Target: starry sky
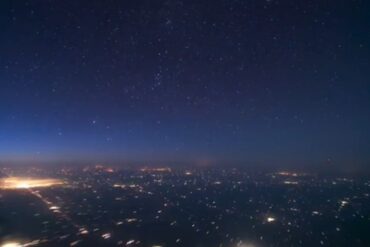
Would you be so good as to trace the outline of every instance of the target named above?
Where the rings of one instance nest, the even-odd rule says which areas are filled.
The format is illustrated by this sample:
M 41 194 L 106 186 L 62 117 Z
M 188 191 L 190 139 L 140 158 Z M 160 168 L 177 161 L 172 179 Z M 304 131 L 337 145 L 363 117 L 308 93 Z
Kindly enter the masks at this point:
M 300 1 L 256 0 L 188 0 L 154 1 L 146 0 L 124 1 L 13 1 L 5 0 L 0 2 L 0 161 L 35 161 L 46 162 L 59 161 L 177 163 L 205 165 L 220 164 L 234 164 L 266 166 L 290 166 L 369 167 L 370 162 L 370 3 L 365 0 L 326 1 L 304 0 Z

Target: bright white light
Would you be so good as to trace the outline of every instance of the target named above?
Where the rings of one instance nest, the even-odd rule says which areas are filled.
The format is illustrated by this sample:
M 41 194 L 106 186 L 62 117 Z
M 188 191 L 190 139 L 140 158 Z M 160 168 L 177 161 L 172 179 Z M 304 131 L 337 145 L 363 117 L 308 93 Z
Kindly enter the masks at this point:
M 108 239 L 111 238 L 111 234 L 110 233 L 106 233 L 102 235 L 103 240 L 104 239 Z
M 38 178 L 34 178 L 16 177 L 8 177 L 0 179 L 0 189 L 26 189 L 40 187 L 48 187 L 58 185 L 62 185 L 64 181 L 57 179 L 51 179 L 41 178 L 43 179 Z
M 126 242 L 126 245 L 129 245 L 134 243 L 136 241 L 134 240 L 130 240 Z
M 340 202 L 342 207 L 348 204 L 350 202 L 343 200 Z
M 284 181 L 284 184 L 291 185 L 296 185 L 299 183 L 296 181 Z
M 79 231 L 79 232 L 81 235 L 85 235 L 89 234 L 89 231 L 88 230 L 84 228 L 80 228 Z
M 21 247 L 22 245 L 20 243 L 16 242 L 8 242 L 3 244 L 2 243 L 1 247 Z
M 26 188 L 24 189 L 30 188 L 30 184 L 27 182 L 21 182 L 15 186 L 18 188 Z
M 41 241 L 37 239 L 38 240 L 33 240 L 33 241 L 21 244 L 21 243 L 13 241 L 9 242 L 5 242 L 0 245 L 0 247 L 26 247 L 38 245 Z
M 267 222 L 270 223 L 275 221 L 277 220 L 273 217 L 267 217 Z

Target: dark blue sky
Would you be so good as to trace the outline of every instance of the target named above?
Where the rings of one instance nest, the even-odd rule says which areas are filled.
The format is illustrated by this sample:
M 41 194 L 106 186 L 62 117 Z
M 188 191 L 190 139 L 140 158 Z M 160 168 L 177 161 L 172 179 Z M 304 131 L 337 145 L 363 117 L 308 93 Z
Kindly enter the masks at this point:
M 367 166 L 370 161 L 370 18 L 368 1 L 237 1 L 227 0 L 205 1 L 0 1 L 0 161 L 72 161 L 107 162 L 118 161 L 175 162 L 191 164 L 254 164 L 270 166 L 288 165 L 297 167 L 322 165 L 346 167 Z

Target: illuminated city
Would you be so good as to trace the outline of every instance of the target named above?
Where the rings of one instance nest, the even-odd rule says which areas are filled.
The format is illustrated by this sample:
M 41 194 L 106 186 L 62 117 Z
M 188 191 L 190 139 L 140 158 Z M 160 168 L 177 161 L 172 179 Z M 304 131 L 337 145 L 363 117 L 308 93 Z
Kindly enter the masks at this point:
M 63 184 L 63 181 L 56 179 L 35 178 L 20 177 L 8 177 L 0 179 L 0 189 L 26 189 L 44 187 L 49 187 Z
M 339 176 L 324 176 L 307 173 L 276 172 L 270 173 L 245 171 L 239 168 L 228 169 L 204 168 L 169 169 L 165 167 L 149 169 L 137 168 L 120 169 L 100 166 L 77 168 L 28 169 L 26 173 L 28 177 L 58 177 L 62 180 L 44 179 L 3 178 L 7 185 L 0 190 L 0 202 L 2 206 L 1 212 L 8 211 L 10 215 L 2 215 L 3 222 L 16 231 L 4 232 L 2 247 L 25 246 L 153 246 L 209 246 L 242 247 L 292 246 L 345 246 L 350 245 L 365 246 L 369 243 L 370 238 L 363 235 L 370 225 L 370 180 Z M 2 174 L 8 173 L 13 169 L 7 168 L 2 170 Z M 25 173 L 24 169 L 19 170 L 15 169 L 12 173 Z M 351 235 L 342 234 L 357 229 Z

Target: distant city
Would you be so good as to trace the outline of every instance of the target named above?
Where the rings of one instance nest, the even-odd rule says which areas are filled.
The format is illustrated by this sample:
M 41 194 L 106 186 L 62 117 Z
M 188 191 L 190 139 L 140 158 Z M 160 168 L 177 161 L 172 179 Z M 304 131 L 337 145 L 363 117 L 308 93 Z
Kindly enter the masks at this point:
M 253 173 L 239 168 L 232 169 L 212 168 L 180 168 L 160 167 L 120 169 L 101 165 L 76 168 L 37 167 L 17 168 L 2 168 L 0 184 L 0 247 L 38 246 L 140 246 L 159 247 L 188 246 L 245 247 L 296 246 L 308 247 L 317 246 L 370 246 L 370 178 L 353 178 L 349 176 L 327 176 L 314 174 L 284 171 L 270 173 L 258 172 Z

